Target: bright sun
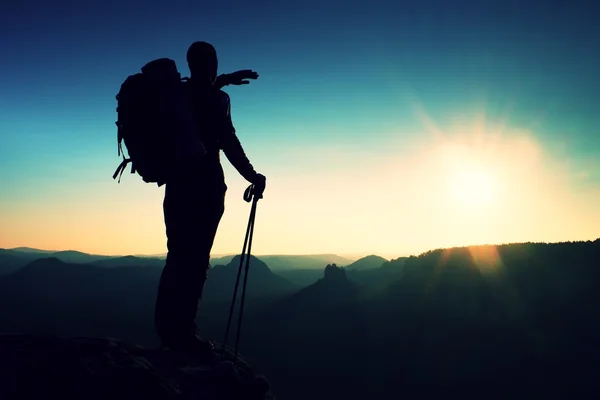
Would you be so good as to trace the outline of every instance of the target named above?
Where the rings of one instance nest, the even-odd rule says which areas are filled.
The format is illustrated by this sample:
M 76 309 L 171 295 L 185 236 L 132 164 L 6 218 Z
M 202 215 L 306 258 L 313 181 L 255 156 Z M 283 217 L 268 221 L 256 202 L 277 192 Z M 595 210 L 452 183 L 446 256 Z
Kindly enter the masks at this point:
M 482 207 L 490 205 L 494 200 L 496 189 L 495 183 L 491 176 L 482 169 L 474 168 L 465 168 L 453 172 L 449 180 L 449 188 L 451 194 L 459 206 L 474 207 Z
M 446 187 L 445 195 L 449 201 L 448 205 L 452 207 L 470 211 L 478 210 L 491 212 L 500 195 L 500 176 L 498 175 L 497 160 L 479 149 L 475 149 L 470 146 L 454 144 L 446 144 L 439 147 L 434 154 L 441 174 L 439 175 Z

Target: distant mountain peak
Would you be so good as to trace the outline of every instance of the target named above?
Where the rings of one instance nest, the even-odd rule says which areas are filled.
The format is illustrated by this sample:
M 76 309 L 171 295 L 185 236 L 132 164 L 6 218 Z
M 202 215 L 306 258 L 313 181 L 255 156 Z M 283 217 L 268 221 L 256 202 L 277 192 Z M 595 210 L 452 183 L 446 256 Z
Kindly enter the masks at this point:
M 347 278 L 345 269 L 334 264 L 329 264 L 325 267 L 323 278 L 272 305 L 263 315 L 268 318 L 272 318 L 283 320 L 291 317 L 295 318 L 300 315 L 314 314 L 316 309 L 320 312 L 334 309 L 343 304 L 349 303 L 356 299 L 358 292 L 356 285 Z
M 93 254 L 90 254 L 75 250 L 60 250 L 62 251 L 57 251 L 52 253 L 52 254 L 57 255 L 76 255 L 89 256 L 93 256 Z
M 372 254 L 373 255 L 368 255 L 364 257 L 360 258 L 363 260 L 384 260 L 388 261 L 385 258 L 378 255 Z
M 255 271 L 260 270 L 258 271 L 272 272 L 266 263 L 257 257 L 252 255 L 249 256 L 250 260 L 249 262 L 251 270 Z M 228 266 L 234 266 L 239 267 L 241 259 L 241 255 L 235 255 L 229 263 Z M 247 261 L 247 254 L 244 258 L 243 262 L 244 268 Z
M 41 274 L 43 277 L 50 273 L 54 274 L 59 271 L 63 270 L 68 264 L 56 257 L 43 257 L 30 262 L 21 268 L 17 270 L 12 273 L 13 276 L 23 276 L 36 275 Z
M 296 286 L 280 276 L 272 272 L 265 262 L 254 256 L 250 256 L 248 278 L 248 295 L 251 297 L 257 296 L 261 297 L 288 294 L 296 290 Z M 241 259 L 241 255 L 235 255 L 227 265 L 214 265 L 209 274 L 205 289 L 205 297 L 209 298 L 222 300 L 229 299 L 237 277 L 237 274 Z M 244 259 L 241 276 L 242 282 L 245 277 L 245 271 L 246 259 Z
M 43 267 L 47 267 L 62 266 L 66 264 L 66 263 L 56 257 L 47 257 L 43 258 L 37 259 L 28 264 L 26 267 L 34 268 Z
M 53 253 L 56 251 L 52 250 L 47 250 L 39 249 L 28 247 L 15 247 L 17 248 L 12 248 L 7 250 L 11 250 L 25 253 L 44 254 Z
M 346 267 L 347 269 L 352 270 L 360 270 L 373 269 L 381 267 L 385 263 L 389 261 L 388 259 L 381 257 L 377 255 L 369 255 L 354 262 Z
M 324 274 L 324 279 L 328 281 L 334 281 L 347 280 L 346 272 L 344 268 L 338 267 L 335 263 L 333 264 L 329 264 L 325 267 Z

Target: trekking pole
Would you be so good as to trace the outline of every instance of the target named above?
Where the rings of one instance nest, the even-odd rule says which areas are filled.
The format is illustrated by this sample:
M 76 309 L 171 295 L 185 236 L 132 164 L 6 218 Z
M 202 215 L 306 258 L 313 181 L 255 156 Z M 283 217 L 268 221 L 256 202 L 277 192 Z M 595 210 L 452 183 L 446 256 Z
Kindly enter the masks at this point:
M 244 276 L 244 282 L 243 282 L 241 299 L 239 315 L 238 320 L 238 326 L 234 350 L 234 363 L 237 358 L 238 354 L 238 346 L 241 334 L 242 321 L 243 317 L 246 294 L 248 274 L 249 272 L 250 258 L 253 235 L 256 209 L 258 198 L 254 198 L 253 201 L 251 211 L 251 225 L 249 238 L 248 243 L 248 251 L 246 261 Z
M 222 351 L 221 355 L 224 356 L 226 346 L 230 329 L 231 323 L 236 300 L 242 268 L 244 267 L 244 262 L 246 260 L 244 281 L 242 291 L 240 308 L 238 322 L 238 328 L 235 345 L 234 357 L 233 361 L 236 361 L 238 353 L 238 346 L 241 328 L 247 283 L 247 279 L 249 270 L 250 257 L 252 241 L 257 204 L 259 197 L 256 197 L 254 191 L 254 185 L 250 185 L 244 193 L 244 200 L 249 203 L 252 199 L 252 204 L 242 252 L 240 259 L 240 263 L 236 277 L 236 281 L 232 298 L 225 335 L 222 346 Z M 248 247 L 248 252 L 246 258 L 246 247 Z

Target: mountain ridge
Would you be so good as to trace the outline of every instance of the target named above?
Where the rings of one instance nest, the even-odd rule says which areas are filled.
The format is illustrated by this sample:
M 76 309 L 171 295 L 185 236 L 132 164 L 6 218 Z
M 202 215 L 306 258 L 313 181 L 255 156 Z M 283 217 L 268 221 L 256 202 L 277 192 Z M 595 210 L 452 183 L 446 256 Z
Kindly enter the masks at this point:
M 93 263 L 97 265 L 114 267 L 129 266 L 137 264 L 141 265 L 164 266 L 165 258 L 160 257 L 133 255 L 101 255 L 91 254 L 75 250 L 49 251 L 26 247 L 19 248 L 6 249 L 0 248 L 0 274 L 11 272 L 36 259 L 50 257 L 56 257 L 66 262 L 80 264 Z M 343 264 L 351 261 L 334 254 L 315 254 L 311 255 L 253 255 L 268 263 L 270 269 L 274 271 L 300 269 L 312 269 L 319 270 L 329 263 Z M 211 265 L 225 265 L 240 254 L 232 254 L 228 255 L 215 255 L 211 257 Z

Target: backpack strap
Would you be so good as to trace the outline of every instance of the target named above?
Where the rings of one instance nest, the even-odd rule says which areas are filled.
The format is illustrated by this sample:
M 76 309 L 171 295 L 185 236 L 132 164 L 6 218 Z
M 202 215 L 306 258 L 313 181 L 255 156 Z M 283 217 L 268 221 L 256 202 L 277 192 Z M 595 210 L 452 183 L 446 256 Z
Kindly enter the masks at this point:
M 122 141 L 123 139 L 122 134 L 121 125 L 119 121 L 117 121 L 116 124 L 118 128 L 118 156 L 123 156 L 123 161 L 119 165 L 113 175 L 113 179 L 118 179 L 118 183 L 120 183 L 121 178 L 124 171 L 128 163 L 132 162 L 131 158 L 126 158 L 122 146 Z M 131 173 L 134 174 L 136 171 L 132 163 Z M 117 98 L 118 100 L 118 95 Z M 118 112 L 118 107 L 117 110 Z
M 113 175 L 113 179 L 117 179 L 118 176 L 118 183 L 120 183 L 121 177 L 127 165 L 131 162 L 131 158 L 125 158 L 124 154 L 123 156 L 123 160 L 119 165 Z M 131 173 L 135 173 L 135 170 L 132 163 L 132 168 Z

